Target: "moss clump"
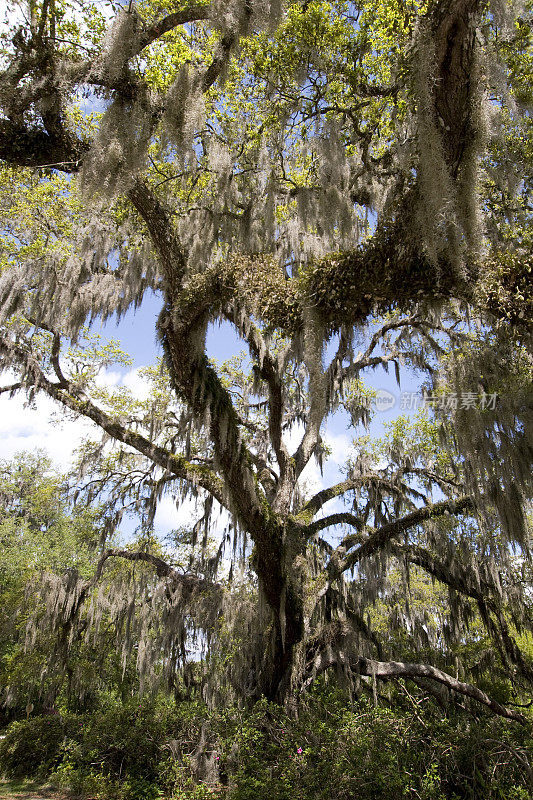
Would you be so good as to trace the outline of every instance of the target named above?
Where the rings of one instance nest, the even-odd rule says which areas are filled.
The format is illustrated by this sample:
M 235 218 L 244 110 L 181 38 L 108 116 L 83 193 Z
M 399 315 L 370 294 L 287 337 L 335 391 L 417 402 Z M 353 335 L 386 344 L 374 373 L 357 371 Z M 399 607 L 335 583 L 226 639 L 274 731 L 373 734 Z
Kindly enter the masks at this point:
M 497 319 L 500 324 L 511 324 L 520 338 L 525 337 L 531 338 L 531 323 L 533 319 L 533 261 L 530 255 L 523 255 L 515 253 L 494 253 L 484 264 L 479 283 L 479 305 Z
M 433 264 L 417 245 L 416 241 L 410 242 L 408 236 L 396 225 L 382 227 L 368 244 L 346 253 L 332 254 L 311 265 L 302 279 L 305 290 L 315 306 L 319 307 L 322 315 L 331 326 L 336 327 L 349 320 L 355 324 L 362 322 L 371 314 L 385 313 L 393 309 L 408 307 L 415 301 L 433 301 L 443 297 L 462 296 L 468 284 L 444 263 Z

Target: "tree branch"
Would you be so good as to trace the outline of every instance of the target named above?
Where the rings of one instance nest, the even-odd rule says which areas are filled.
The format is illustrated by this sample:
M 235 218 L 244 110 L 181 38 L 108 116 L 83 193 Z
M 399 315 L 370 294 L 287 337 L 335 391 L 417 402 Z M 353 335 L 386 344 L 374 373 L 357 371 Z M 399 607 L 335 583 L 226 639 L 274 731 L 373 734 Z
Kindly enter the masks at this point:
M 464 496 L 456 500 L 448 500 L 426 506 L 388 524 L 371 533 L 367 540 L 356 549 L 342 558 L 342 552 L 344 548 L 340 548 L 335 552 L 341 557 L 337 567 L 336 557 L 332 556 L 332 571 L 341 573 L 353 568 L 357 562 L 372 555 L 387 546 L 388 542 L 413 527 L 432 518 L 446 514 L 460 514 L 474 509 L 474 503 L 470 497 Z
M 343 524 L 351 526 L 360 531 L 364 528 L 364 521 L 360 518 L 349 512 L 338 512 L 314 521 L 306 526 L 306 536 L 310 538 L 320 531 L 328 527 Z
M 202 3 L 192 3 L 179 11 L 174 12 L 149 26 L 144 28 L 139 38 L 138 53 L 162 36 L 178 26 L 197 21 L 207 20 L 211 12 L 210 6 Z
M 436 682 L 459 694 L 470 698 L 484 705 L 495 714 L 520 723 L 529 726 L 530 722 L 522 714 L 499 703 L 474 685 L 457 680 L 447 673 L 431 665 L 394 661 L 379 661 L 362 657 L 351 659 L 340 650 L 330 645 L 327 649 L 316 655 L 310 668 L 310 673 L 303 683 L 303 688 L 307 688 L 318 676 L 333 667 L 340 666 L 351 669 L 352 673 L 377 679 L 411 678 L 415 683 L 420 680 L 427 680 Z M 344 631 L 340 630 L 340 637 L 344 636 Z
M 519 722 L 524 725 L 529 725 L 528 720 L 518 712 L 507 708 L 491 698 L 485 692 L 470 684 L 461 682 L 439 669 L 429 665 L 393 661 L 385 662 L 372 660 L 364 658 L 359 658 L 354 667 L 359 674 L 378 678 L 396 678 L 401 677 L 408 678 L 429 679 L 437 682 L 458 693 L 471 698 L 484 705 L 497 715 Z
M 122 558 L 130 561 L 147 563 L 153 566 L 158 577 L 167 579 L 176 586 L 180 586 L 182 590 L 182 597 L 186 601 L 194 594 L 205 592 L 222 592 L 221 584 L 211 582 L 192 573 L 182 573 L 157 556 L 143 551 L 131 551 L 120 549 L 108 549 L 101 554 L 92 577 L 83 582 L 72 603 L 68 605 L 68 614 L 61 619 L 63 629 L 62 640 L 66 642 L 68 633 L 77 617 L 80 609 L 91 590 L 95 587 L 102 576 L 105 565 L 109 558 Z
M 158 321 L 158 331 L 165 351 L 168 370 L 174 390 L 188 403 L 198 421 L 209 420 L 209 432 L 214 445 L 218 464 L 222 472 L 234 508 L 250 530 L 259 533 L 265 526 L 250 464 L 251 460 L 241 439 L 238 418 L 230 396 L 205 354 L 205 330 L 208 321 L 223 301 L 220 284 L 211 281 L 218 270 L 208 270 L 200 276 L 191 276 L 188 285 L 184 283 L 186 264 L 185 258 L 169 214 L 152 192 L 142 181 L 138 180 L 128 194 L 132 202 L 146 223 L 165 275 L 167 306 Z M 199 293 L 197 283 L 204 288 Z
M 152 565 L 155 569 L 156 573 L 159 578 L 170 578 L 174 584 L 179 584 L 187 595 L 191 595 L 194 592 L 221 590 L 221 584 L 214 583 L 189 572 L 183 573 L 170 565 L 159 557 L 147 552 L 141 551 L 132 551 L 121 549 L 110 549 L 105 552 L 101 558 L 97 570 L 100 568 L 99 575 L 101 575 L 100 562 L 103 568 L 104 563 L 110 558 L 120 558 L 135 562 L 143 562 Z
M 133 186 L 128 192 L 128 196 L 134 207 L 145 223 L 158 256 L 165 278 L 165 287 L 171 303 L 180 290 L 185 273 L 186 263 L 185 256 L 178 236 L 169 213 L 146 183 L 138 177 Z
M 84 155 L 89 151 L 90 144 L 77 139 L 71 134 L 65 131 L 62 136 L 54 135 L 41 129 L 29 129 L 24 125 L 9 119 L 0 119 L 0 160 L 15 166 L 36 168 L 41 167 L 49 167 L 58 169 L 67 173 L 75 173 L 79 171 Z
M 305 504 L 300 513 L 311 514 L 316 514 L 324 504 L 330 500 L 343 495 L 350 491 L 360 489 L 365 486 L 375 485 L 387 490 L 396 496 L 402 487 L 392 482 L 376 472 L 377 473 L 367 473 L 360 476 L 353 476 L 339 483 L 325 489 L 321 490 L 316 494 Z
M 205 489 L 224 507 L 228 508 L 228 499 L 223 485 L 216 473 L 204 466 L 191 463 L 182 456 L 174 454 L 162 447 L 153 443 L 140 434 L 125 427 L 86 397 L 80 397 L 71 383 L 65 380 L 65 384 L 53 384 L 46 376 L 35 359 L 18 346 L 9 346 L 9 352 L 18 358 L 19 362 L 30 368 L 32 375 L 32 384 L 36 389 L 41 390 L 74 412 L 91 420 L 114 439 L 131 447 L 154 463 L 179 478 Z M 20 383 L 24 388 L 24 382 Z
M 4 393 L 8 393 L 8 392 L 13 394 L 18 391 L 25 388 L 24 382 L 17 382 L 15 383 L 3 386 L 0 386 L 0 394 Z

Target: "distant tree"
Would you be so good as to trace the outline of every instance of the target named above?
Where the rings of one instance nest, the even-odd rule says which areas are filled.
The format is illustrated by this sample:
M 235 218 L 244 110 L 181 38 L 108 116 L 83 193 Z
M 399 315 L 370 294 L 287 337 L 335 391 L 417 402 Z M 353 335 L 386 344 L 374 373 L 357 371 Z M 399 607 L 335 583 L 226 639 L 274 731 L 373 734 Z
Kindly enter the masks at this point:
M 81 507 L 71 514 L 64 481 L 52 468 L 50 461 L 43 452 L 32 454 L 20 454 L 9 461 L 0 461 L 0 669 L 1 703 L 11 714 L 51 707 L 65 682 L 65 663 L 62 657 L 57 669 L 53 668 L 59 654 L 57 646 L 57 631 L 49 627 L 39 632 L 35 641 L 30 641 L 33 631 L 28 626 L 28 620 L 42 612 L 39 588 L 43 575 L 49 573 L 62 573 L 73 570 L 87 578 L 93 573 L 98 556 L 96 548 L 99 538 L 98 511 Z M 92 669 L 86 670 L 87 659 L 79 655 L 79 648 L 73 646 L 67 673 L 71 685 L 66 687 L 71 698 L 80 699 L 80 678 L 86 698 L 94 689 L 94 681 L 90 680 Z
M 97 588 L 115 557 L 152 566 L 162 584 L 146 591 L 135 644 L 140 671 L 183 665 L 192 632 L 209 645 L 211 688 L 282 700 L 296 696 L 320 674 L 335 667 L 354 686 L 361 676 L 435 681 L 516 720 L 521 716 L 437 666 L 400 661 L 373 629 L 369 612 L 399 568 L 407 581 L 413 566 L 440 582 L 449 592 L 449 620 L 433 636 L 440 666 L 450 665 L 451 643 L 459 638 L 476 606 L 506 666 L 516 678 L 531 679 L 531 666 L 517 644 L 517 631 L 528 623 L 527 598 L 511 559 L 513 545 L 528 553 L 527 503 L 531 496 L 531 126 L 525 108 L 531 99 L 531 34 L 529 22 L 498 6 L 489 10 L 478 0 L 442 0 L 425 4 L 397 2 L 145 2 L 118 9 L 46 0 L 17 7 L 4 41 L 1 82 L 0 157 L 2 161 L 2 364 L 16 374 L 6 391 L 45 392 L 71 413 L 94 420 L 115 447 L 86 446 L 82 459 L 88 497 L 102 496 L 118 513 L 131 502 L 143 512 L 148 543 L 138 551 L 105 547 L 93 577 L 51 579 L 50 590 L 72 601 L 53 608 L 69 631 L 96 621 L 107 597 Z M 404 365 L 427 372 L 433 394 L 460 391 L 479 399 L 498 394 L 496 408 L 482 401 L 450 409 L 440 428 L 414 435 L 397 427 L 379 453 L 358 439 L 342 480 L 310 497 L 302 490 L 302 473 L 311 460 L 328 458 L 321 433 L 327 417 L 342 405 L 355 428 L 368 420 L 368 397 L 361 377 L 372 368 Z M 147 370 L 151 391 L 146 401 L 103 391 L 94 378 L 117 353 L 90 339 L 84 326 L 138 306 L 149 288 L 163 298 L 156 332 L 165 354 L 160 370 Z M 190 539 L 191 562 L 181 569 L 154 551 L 149 534 L 157 499 L 166 491 L 197 497 L 205 510 Z M 247 347 L 246 361 L 218 367 L 205 354 L 206 328 L 222 320 L 232 325 Z M 427 640 L 436 620 L 414 620 L 407 607 L 388 621 L 410 631 L 413 646 Z M 247 587 L 216 575 L 224 557 L 247 562 L 254 576 Z M 140 598 L 133 586 L 117 592 L 109 612 L 122 619 Z M 214 552 L 206 545 L 220 506 L 232 520 Z M 294 452 L 286 444 L 288 431 L 302 433 Z M 323 511 L 332 499 L 347 504 Z

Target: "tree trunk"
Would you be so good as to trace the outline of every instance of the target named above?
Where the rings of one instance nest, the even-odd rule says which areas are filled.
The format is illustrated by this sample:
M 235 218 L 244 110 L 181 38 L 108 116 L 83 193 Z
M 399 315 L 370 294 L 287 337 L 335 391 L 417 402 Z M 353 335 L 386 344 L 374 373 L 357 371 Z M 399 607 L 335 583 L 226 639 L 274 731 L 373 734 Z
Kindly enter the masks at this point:
M 281 547 L 257 547 L 254 562 L 254 568 L 258 577 L 260 591 L 270 610 L 272 617 L 272 626 L 270 652 L 264 660 L 266 666 L 257 691 L 272 701 L 282 703 L 286 700 L 291 690 L 292 676 L 297 645 L 304 639 L 304 610 L 302 582 L 295 561 L 301 550 L 301 545 L 294 531 L 285 528 L 281 538 L 282 542 Z

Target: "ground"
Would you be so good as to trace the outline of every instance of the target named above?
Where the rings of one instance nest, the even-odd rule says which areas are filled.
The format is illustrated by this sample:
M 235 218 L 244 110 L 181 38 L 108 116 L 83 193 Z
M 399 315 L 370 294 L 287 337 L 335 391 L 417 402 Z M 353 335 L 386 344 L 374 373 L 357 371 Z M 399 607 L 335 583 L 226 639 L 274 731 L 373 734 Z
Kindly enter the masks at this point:
M 50 786 L 48 785 L 27 780 L 0 780 L 0 800 L 64 800 L 65 795 L 52 790 Z

